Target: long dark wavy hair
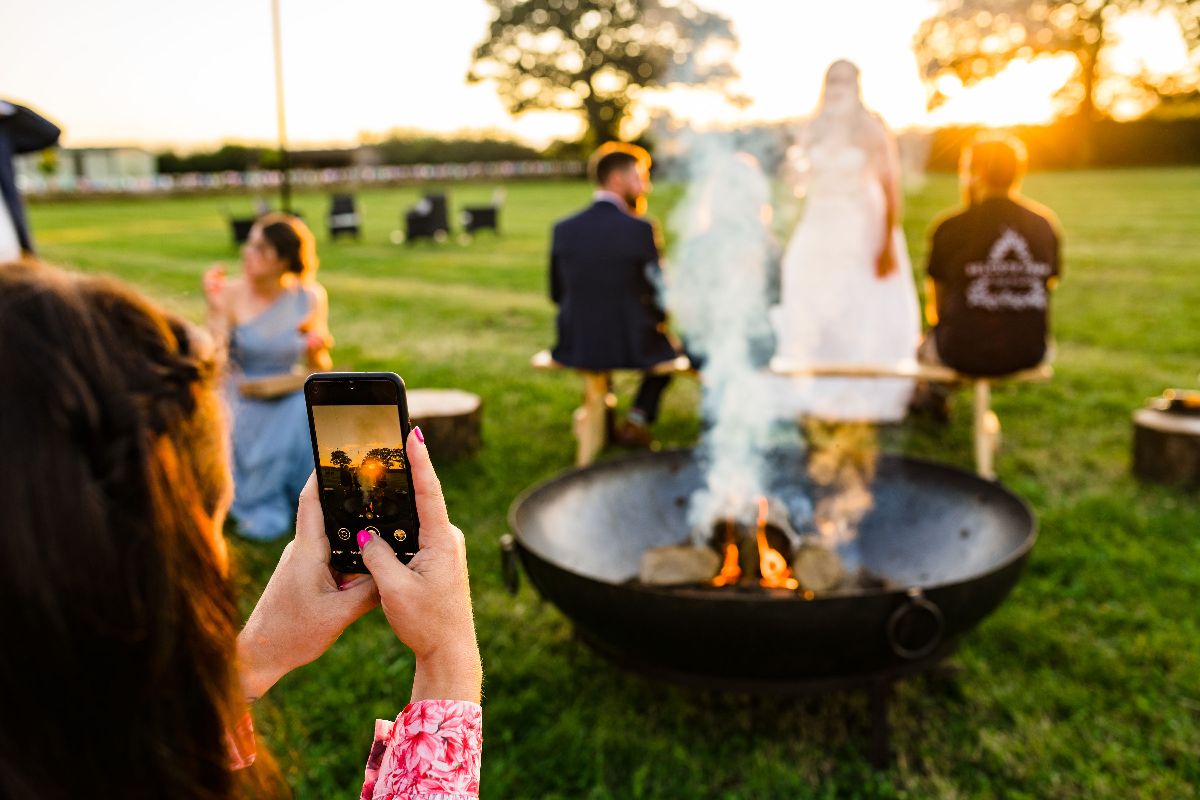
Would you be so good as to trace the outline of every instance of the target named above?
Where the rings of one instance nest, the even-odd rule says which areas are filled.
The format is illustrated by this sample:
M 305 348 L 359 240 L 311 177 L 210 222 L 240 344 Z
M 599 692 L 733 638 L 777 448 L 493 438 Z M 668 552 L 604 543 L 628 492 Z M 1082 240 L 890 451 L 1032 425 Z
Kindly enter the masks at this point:
M 226 737 L 246 711 L 236 677 L 235 652 L 239 620 L 218 528 L 230 491 L 222 414 L 213 385 L 214 368 L 190 328 L 115 280 L 75 275 L 44 264 L 0 264 L 0 637 L 5 653 L 0 660 L 0 797 L 226 798 L 277 793 L 277 772 L 270 767 L 233 773 Z

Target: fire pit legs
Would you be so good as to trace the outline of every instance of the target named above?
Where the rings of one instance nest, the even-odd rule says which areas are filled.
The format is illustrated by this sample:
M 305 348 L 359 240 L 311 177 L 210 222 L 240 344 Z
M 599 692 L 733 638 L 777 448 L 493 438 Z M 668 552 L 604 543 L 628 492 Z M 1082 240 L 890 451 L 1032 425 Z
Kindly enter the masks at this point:
M 882 770 L 890 766 L 890 735 L 889 702 L 892 689 L 892 681 L 887 678 L 870 680 L 867 687 L 869 715 L 871 730 L 871 740 L 869 754 L 869 761 L 874 768 Z
M 895 684 L 904 677 L 942 670 L 952 675 L 957 668 L 943 663 L 957 648 L 957 642 L 944 642 L 927 656 L 874 674 L 836 678 L 763 681 L 747 681 L 677 672 L 639 659 L 636 654 L 614 650 L 578 626 L 572 626 L 573 638 L 623 669 L 657 680 L 704 691 L 733 691 L 772 696 L 800 696 L 815 693 L 823 694 L 833 691 L 866 691 L 868 704 L 869 745 L 865 754 L 873 769 L 884 770 L 891 766 L 890 727 L 890 703 Z

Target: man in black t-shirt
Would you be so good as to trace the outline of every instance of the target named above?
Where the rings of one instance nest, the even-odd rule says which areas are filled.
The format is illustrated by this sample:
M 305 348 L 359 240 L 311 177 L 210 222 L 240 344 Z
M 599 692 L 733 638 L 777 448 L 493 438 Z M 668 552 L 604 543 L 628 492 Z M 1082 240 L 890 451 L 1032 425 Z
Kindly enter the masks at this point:
M 1045 358 L 1049 328 L 1049 295 L 1060 274 L 1058 224 L 1052 212 L 1019 196 L 1018 187 L 1026 165 L 1024 146 L 1013 138 L 990 137 L 977 139 L 964 154 L 960 177 L 968 207 L 943 218 L 934 229 L 928 264 L 926 315 L 932 328 L 922 345 L 918 356 L 925 362 L 941 363 L 970 375 L 1001 375 L 1036 366 Z

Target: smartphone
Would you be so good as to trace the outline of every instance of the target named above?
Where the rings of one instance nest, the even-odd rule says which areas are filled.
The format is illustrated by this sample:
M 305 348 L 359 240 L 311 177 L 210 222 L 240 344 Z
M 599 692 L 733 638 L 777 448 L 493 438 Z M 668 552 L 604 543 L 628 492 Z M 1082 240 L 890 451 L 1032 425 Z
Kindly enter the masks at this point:
M 331 548 L 331 568 L 342 573 L 367 573 L 357 541 L 358 532 L 364 529 L 379 534 L 405 564 L 418 552 L 419 522 L 406 447 L 410 426 L 404 381 L 395 373 L 318 373 L 308 376 L 304 388 L 325 529 Z

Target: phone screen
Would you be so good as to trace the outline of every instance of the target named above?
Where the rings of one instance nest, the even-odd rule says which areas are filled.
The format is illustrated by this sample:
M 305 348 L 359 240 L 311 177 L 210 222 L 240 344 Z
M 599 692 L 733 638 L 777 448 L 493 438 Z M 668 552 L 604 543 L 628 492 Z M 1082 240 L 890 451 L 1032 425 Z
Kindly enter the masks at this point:
M 321 503 L 332 554 L 331 565 L 340 572 L 365 572 L 356 536 L 361 529 L 379 534 L 406 563 L 417 552 L 418 523 L 405 445 L 404 410 L 400 402 L 401 382 L 360 377 L 339 381 L 310 379 L 307 389 Z

